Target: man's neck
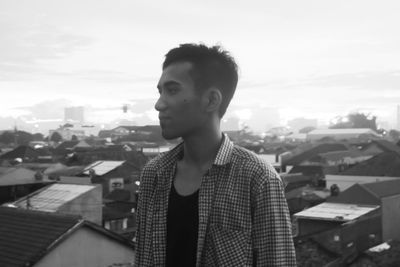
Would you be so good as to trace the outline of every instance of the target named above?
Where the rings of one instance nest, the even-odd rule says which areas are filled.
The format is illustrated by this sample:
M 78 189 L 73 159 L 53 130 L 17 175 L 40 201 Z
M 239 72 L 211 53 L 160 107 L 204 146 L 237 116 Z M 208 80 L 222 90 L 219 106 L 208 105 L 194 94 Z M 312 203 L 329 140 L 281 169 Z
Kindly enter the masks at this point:
M 189 165 L 195 166 L 200 169 L 206 169 L 210 168 L 216 156 L 221 143 L 223 137 L 222 133 L 219 128 L 213 129 L 208 129 L 208 130 L 186 138 L 184 138 L 184 155 L 182 161 Z

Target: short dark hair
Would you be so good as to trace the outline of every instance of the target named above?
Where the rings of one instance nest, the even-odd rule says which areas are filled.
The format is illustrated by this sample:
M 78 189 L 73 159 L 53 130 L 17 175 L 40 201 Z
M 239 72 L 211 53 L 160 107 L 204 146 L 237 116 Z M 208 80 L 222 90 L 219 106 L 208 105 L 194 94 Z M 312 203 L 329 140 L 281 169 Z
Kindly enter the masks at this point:
M 193 79 L 197 90 L 207 89 L 212 86 L 215 86 L 221 90 L 222 97 L 222 101 L 219 113 L 220 118 L 224 115 L 236 89 L 238 81 L 238 67 L 234 59 L 228 52 L 218 45 L 209 47 L 203 44 L 196 44 L 188 43 L 186 44 L 182 44 L 178 47 L 172 49 L 165 55 L 165 59 L 162 66 L 163 70 L 173 63 L 182 62 L 190 62 L 193 66 L 191 73 Z

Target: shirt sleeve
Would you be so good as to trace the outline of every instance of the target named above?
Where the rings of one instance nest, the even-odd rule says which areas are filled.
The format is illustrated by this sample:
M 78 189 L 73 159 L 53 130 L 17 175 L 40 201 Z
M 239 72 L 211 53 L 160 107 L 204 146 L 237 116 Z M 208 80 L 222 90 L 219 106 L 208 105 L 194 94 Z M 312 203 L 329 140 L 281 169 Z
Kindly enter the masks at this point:
M 253 266 L 286 266 L 284 267 L 297 266 L 295 252 L 291 230 L 291 222 L 286 200 L 284 194 L 284 189 L 282 181 L 276 172 L 269 170 L 267 175 L 263 179 L 259 186 L 255 200 L 256 201 L 253 214 L 252 240 L 253 248 Z

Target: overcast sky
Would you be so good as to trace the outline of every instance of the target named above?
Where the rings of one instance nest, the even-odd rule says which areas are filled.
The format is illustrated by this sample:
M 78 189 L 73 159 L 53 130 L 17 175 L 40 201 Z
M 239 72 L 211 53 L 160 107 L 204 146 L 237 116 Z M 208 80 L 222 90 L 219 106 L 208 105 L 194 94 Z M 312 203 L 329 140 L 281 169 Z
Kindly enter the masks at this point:
M 276 109 L 282 122 L 297 117 L 317 118 L 326 121 L 336 116 L 359 110 L 377 115 L 379 119 L 395 123 L 396 106 L 400 103 L 400 1 L 343 0 L 325 1 L 318 0 L 264 1 L 200 0 L 196 1 L 74 0 L 63 1 L 51 0 L 0 0 L 0 89 L 1 95 L 0 116 L 24 116 L 30 119 L 52 119 L 55 115 L 50 107 L 54 104 L 70 106 L 81 105 L 92 108 L 91 120 L 111 120 L 122 116 L 134 118 L 144 113 L 150 118 L 154 118 L 153 103 L 158 95 L 156 87 L 164 54 L 171 48 L 186 42 L 203 42 L 207 44 L 220 44 L 230 51 L 237 60 L 240 67 L 240 79 L 237 92 L 227 116 L 236 115 L 242 118 L 252 118 L 255 107 L 267 110 Z M 123 114 L 120 107 L 124 104 L 129 104 L 129 113 Z

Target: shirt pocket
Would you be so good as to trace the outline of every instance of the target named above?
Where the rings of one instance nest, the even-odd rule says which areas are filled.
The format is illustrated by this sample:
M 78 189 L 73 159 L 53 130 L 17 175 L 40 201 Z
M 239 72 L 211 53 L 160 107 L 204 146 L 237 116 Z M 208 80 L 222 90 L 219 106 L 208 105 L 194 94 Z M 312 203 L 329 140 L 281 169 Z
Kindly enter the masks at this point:
M 205 256 L 205 266 L 216 266 L 220 267 L 227 266 L 231 267 L 234 266 L 251 266 L 251 257 L 252 253 L 251 248 L 251 232 L 248 230 L 240 230 L 228 228 L 217 224 L 210 224 L 206 237 Z

